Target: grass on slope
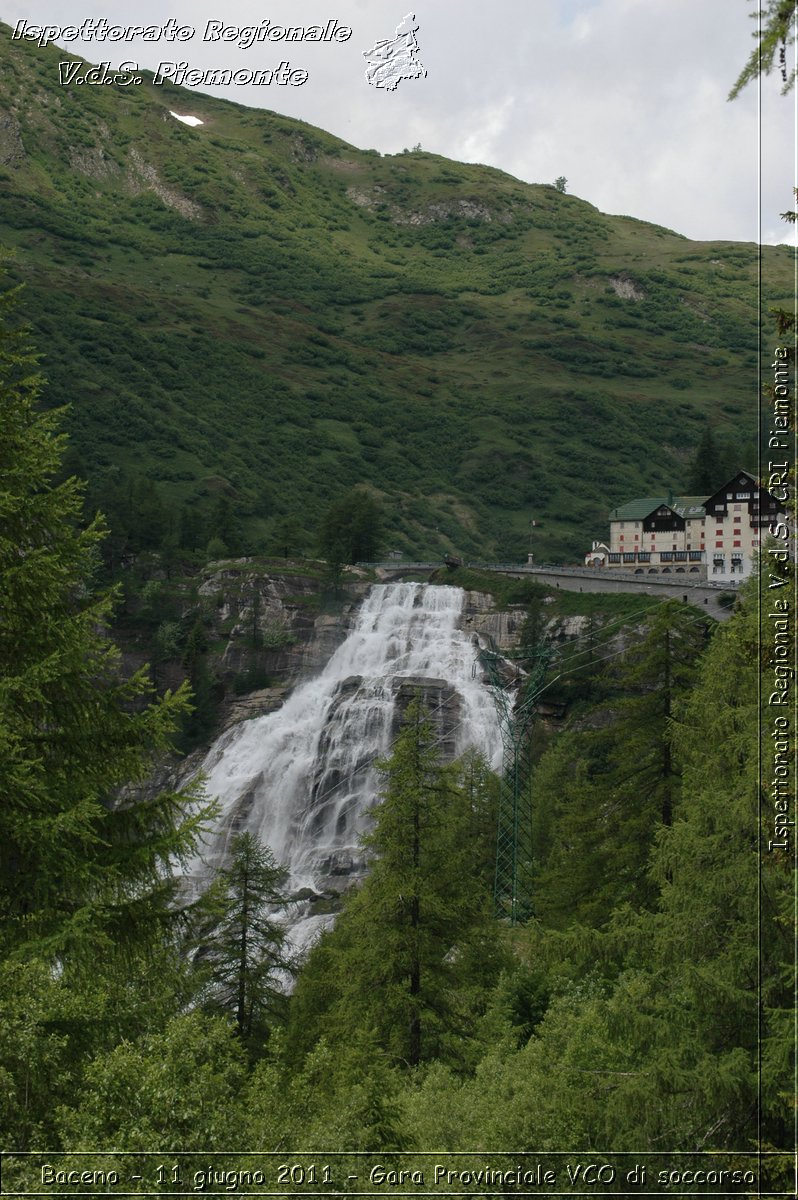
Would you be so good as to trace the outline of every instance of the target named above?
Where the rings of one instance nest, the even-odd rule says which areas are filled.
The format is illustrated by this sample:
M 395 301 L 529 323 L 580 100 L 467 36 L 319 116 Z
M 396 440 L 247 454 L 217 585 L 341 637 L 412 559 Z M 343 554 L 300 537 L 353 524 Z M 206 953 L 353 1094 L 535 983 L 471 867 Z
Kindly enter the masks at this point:
M 73 440 L 99 495 L 123 474 L 144 473 L 174 503 L 206 508 L 220 491 L 232 499 L 251 545 L 264 544 L 287 517 L 299 521 L 309 548 L 325 509 L 341 492 L 362 480 L 384 501 L 390 548 L 416 552 L 522 557 L 531 517 L 541 522 L 535 548 L 545 558 L 579 557 L 591 538 L 604 532 L 607 509 L 632 495 L 683 487 L 685 466 L 708 419 L 747 462 L 754 454 L 757 252 L 751 245 L 699 243 L 631 218 L 607 217 L 579 199 L 484 168 L 417 152 L 388 156 L 358 150 L 307 124 L 174 88 L 58 87 L 55 65 L 64 52 L 13 45 L 0 38 L 0 94 L 7 116 L 0 138 L 0 240 L 16 251 L 10 277 L 27 281 L 25 304 L 50 382 L 47 403 L 69 403 Z M 774 303 L 790 296 L 791 261 L 786 246 L 763 251 Z M 206 124 L 191 130 L 168 116 L 189 106 Z

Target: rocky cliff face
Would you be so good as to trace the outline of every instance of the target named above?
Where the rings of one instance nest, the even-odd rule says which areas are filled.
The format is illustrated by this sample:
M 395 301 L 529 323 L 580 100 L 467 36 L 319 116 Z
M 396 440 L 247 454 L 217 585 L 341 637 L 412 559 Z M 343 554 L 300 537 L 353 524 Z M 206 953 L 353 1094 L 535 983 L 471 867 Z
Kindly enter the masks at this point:
M 222 729 L 238 721 L 266 713 L 280 707 L 285 696 L 300 679 L 320 671 L 347 634 L 352 616 L 370 585 L 365 579 L 349 581 L 342 597 L 326 607 L 322 581 L 314 575 L 265 568 L 255 560 L 242 559 L 208 571 L 196 591 L 210 623 L 216 673 L 225 686 L 226 696 L 219 713 Z
M 478 637 L 483 645 L 499 652 L 513 649 L 518 646 L 525 617 L 525 611 L 522 605 L 509 606 L 504 609 L 498 608 L 495 600 L 488 594 L 467 590 L 464 611 L 463 628 Z
M 207 666 L 224 690 L 207 744 L 236 724 L 279 710 L 298 683 L 321 672 L 351 629 L 357 610 L 373 583 L 353 570 L 340 595 L 331 601 L 322 577 L 304 564 L 281 564 L 255 559 L 239 559 L 208 565 L 192 589 L 193 600 L 186 599 L 186 610 L 199 612 L 207 636 Z M 513 649 L 518 643 L 524 619 L 522 607 L 500 610 L 491 595 L 468 591 L 463 611 L 463 628 L 484 646 L 500 651 Z M 438 737 L 444 742 L 457 721 L 457 699 L 443 679 L 432 696 L 432 681 L 425 681 L 425 700 L 439 715 Z M 205 744 L 196 747 L 178 763 L 174 760 L 157 773 L 157 786 L 180 784 L 197 770 L 208 748 Z M 177 687 L 184 675 L 178 659 L 159 668 L 161 685 Z M 411 688 L 399 696 L 398 711 L 402 710 L 415 691 Z M 139 666 L 143 660 L 140 655 L 130 655 L 129 666 Z
M 177 767 L 177 775 L 184 779 L 197 769 L 211 741 L 234 725 L 280 709 L 297 683 L 319 674 L 350 631 L 359 606 L 372 585 L 365 572 L 352 572 L 340 595 L 331 599 L 317 565 L 247 558 L 209 565 L 194 582 L 185 610 L 199 613 L 207 640 L 207 666 L 217 681 L 220 695 L 213 730 Z M 519 647 L 527 613 L 523 605 L 500 605 L 494 597 L 478 591 L 466 591 L 461 628 L 481 647 L 510 655 L 506 665 L 508 681 L 522 682 L 523 672 L 512 663 L 512 651 Z M 442 679 L 434 696 L 424 694 L 429 707 L 437 712 L 442 723 L 437 732 L 442 744 L 447 741 L 447 730 L 457 724 L 457 699 Z M 581 634 L 588 618 L 581 616 L 544 619 L 548 636 L 561 643 Z M 179 658 L 159 669 L 161 685 L 176 687 L 184 674 Z M 563 715 L 557 707 L 543 716 L 557 720 Z M 413 691 L 399 697 L 399 712 Z
M 220 709 L 219 732 L 238 722 L 276 710 L 298 681 L 320 672 L 349 632 L 354 614 L 372 584 L 365 578 L 348 581 L 344 595 L 332 609 L 324 607 L 323 584 L 317 576 L 287 570 L 283 573 L 265 567 L 256 560 L 242 559 L 207 571 L 197 591 L 206 613 L 211 613 L 210 631 L 216 673 L 225 685 L 226 695 Z M 487 593 L 467 590 L 463 611 L 463 629 L 485 647 L 501 653 L 518 648 L 526 616 L 524 605 L 501 606 Z M 548 635 L 560 642 L 580 635 L 587 618 L 580 616 L 554 619 L 548 623 Z M 268 678 L 268 686 L 259 685 L 259 674 Z

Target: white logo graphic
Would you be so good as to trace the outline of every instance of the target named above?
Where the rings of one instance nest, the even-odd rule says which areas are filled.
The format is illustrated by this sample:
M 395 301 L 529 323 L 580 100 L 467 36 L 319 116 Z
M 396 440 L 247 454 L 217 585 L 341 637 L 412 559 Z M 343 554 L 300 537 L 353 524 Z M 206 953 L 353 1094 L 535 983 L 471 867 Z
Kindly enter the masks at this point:
M 370 50 L 362 52 L 368 63 L 365 74 L 367 82 L 372 86 L 394 91 L 401 81 L 426 77 L 427 73 L 426 69 L 419 60 L 419 47 L 416 34 L 419 27 L 413 12 L 406 15 L 396 29 L 394 38 L 378 40 Z

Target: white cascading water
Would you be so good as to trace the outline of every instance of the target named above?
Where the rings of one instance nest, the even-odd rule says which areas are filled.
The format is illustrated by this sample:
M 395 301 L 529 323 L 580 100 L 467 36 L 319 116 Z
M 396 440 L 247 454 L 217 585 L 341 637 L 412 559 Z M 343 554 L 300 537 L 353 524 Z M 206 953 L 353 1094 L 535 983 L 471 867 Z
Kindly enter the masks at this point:
M 494 703 L 475 666 L 477 646 L 459 627 L 465 593 L 459 588 L 408 583 L 375 585 L 360 608 L 353 629 L 318 676 L 297 687 L 279 711 L 233 726 L 214 743 L 201 768 L 206 778 L 206 793 L 220 802 L 219 824 L 188 872 L 200 887 L 223 861 L 229 840 L 235 833 L 247 830 L 271 848 L 277 861 L 289 869 L 288 893 L 321 893 L 364 868 L 359 838 L 368 826 L 368 812 L 379 797 L 380 776 L 373 763 L 388 752 L 395 719 L 396 692 L 403 680 L 443 682 L 456 693 L 459 710 L 451 733 L 455 755 L 475 746 L 497 770 L 501 759 L 501 740 Z M 306 904 L 290 920 L 294 945 L 300 950 L 330 917 L 308 917 Z

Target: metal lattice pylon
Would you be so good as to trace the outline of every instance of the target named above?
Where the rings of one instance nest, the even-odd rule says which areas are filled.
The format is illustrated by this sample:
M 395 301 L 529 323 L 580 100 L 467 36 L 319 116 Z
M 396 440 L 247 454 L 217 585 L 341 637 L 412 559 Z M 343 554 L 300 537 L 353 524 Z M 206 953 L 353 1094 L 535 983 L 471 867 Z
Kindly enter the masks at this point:
M 536 715 L 534 708 L 555 649 L 550 644 L 540 643 L 533 649 L 502 655 L 486 650 L 480 651 L 479 660 L 496 703 L 504 750 L 499 803 L 494 898 L 496 916 L 508 919 L 514 925 L 532 916 L 532 807 L 529 786 L 529 731 Z M 512 656 L 534 661 L 518 696 L 511 681 L 506 678 L 507 661 Z

